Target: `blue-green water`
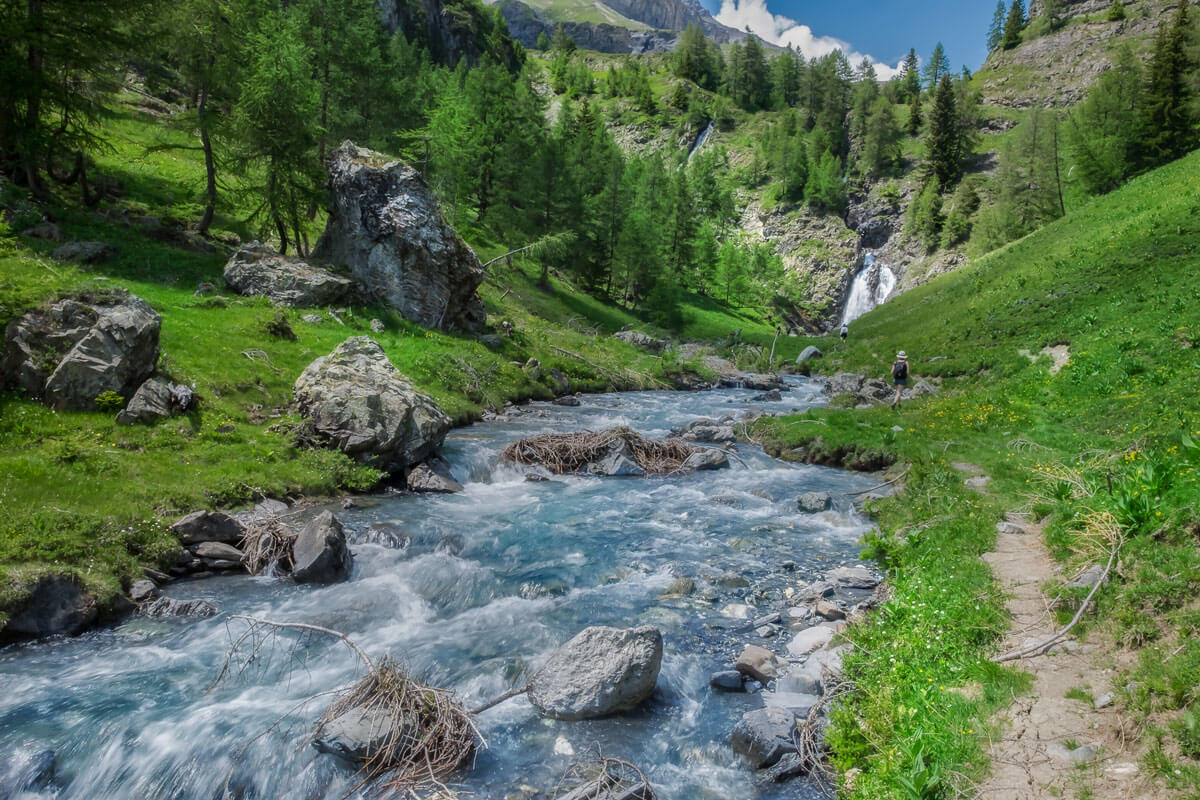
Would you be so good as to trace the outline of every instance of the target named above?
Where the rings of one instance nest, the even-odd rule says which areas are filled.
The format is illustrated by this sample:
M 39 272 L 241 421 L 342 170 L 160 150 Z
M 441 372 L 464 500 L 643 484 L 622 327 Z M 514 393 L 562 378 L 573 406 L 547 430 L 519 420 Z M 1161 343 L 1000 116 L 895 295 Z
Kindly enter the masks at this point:
M 580 409 L 532 403 L 514 418 L 463 428 L 450 436 L 443 451 L 466 491 L 455 495 L 385 495 L 360 499 L 359 508 L 339 512 L 349 531 L 356 562 L 351 581 L 328 587 L 297 587 L 287 580 L 233 576 L 173 585 L 171 596 L 208 599 L 223 612 L 215 618 L 183 621 L 132 620 L 82 637 L 0 649 L 0 760 L 55 749 L 58 777 L 53 785 L 20 796 L 0 785 L 0 797 L 218 799 L 232 770 L 232 798 L 340 798 L 355 782 L 348 771 L 302 742 L 327 699 L 317 700 L 251 743 L 306 696 L 350 683 L 358 666 L 344 646 L 323 639 L 268 651 L 244 675 L 206 692 L 241 624 L 227 620 L 230 612 L 317 624 L 346 632 L 373 656 L 394 655 L 431 683 L 454 689 L 470 707 L 499 694 L 587 624 L 654 625 L 664 631 L 665 657 L 657 691 L 642 711 L 610 719 L 584 722 L 543 721 L 521 697 L 481 714 L 477 722 L 488 745 L 461 776 L 461 787 L 479 798 L 505 798 L 530 785 L 550 794 L 570 765 L 598 751 L 639 764 L 665 800 L 819 796 L 803 780 L 764 792 L 728 743 L 729 730 L 744 711 L 762 706 L 759 696 L 713 693 L 708 674 L 731 663 L 746 642 L 762 643 L 744 620 L 721 614 L 729 604 L 749 604 L 762 613 L 782 608 L 785 589 L 840 563 L 855 563 L 858 539 L 869 524 L 853 512 L 843 493 L 871 486 L 873 478 L 825 468 L 783 464 L 751 445 L 740 445 L 731 469 L 662 479 L 563 477 L 540 483 L 524 481 L 524 471 L 497 464 L 506 443 L 535 433 L 626 425 L 656 438 L 696 417 L 803 408 L 820 401 L 815 385 L 797 378 L 781 403 L 750 403 L 751 390 L 627 393 L 586 397 Z M 840 497 L 837 510 L 813 516 L 796 513 L 797 494 L 822 489 Z M 698 592 L 689 598 L 663 598 L 662 593 L 679 575 L 695 579 Z

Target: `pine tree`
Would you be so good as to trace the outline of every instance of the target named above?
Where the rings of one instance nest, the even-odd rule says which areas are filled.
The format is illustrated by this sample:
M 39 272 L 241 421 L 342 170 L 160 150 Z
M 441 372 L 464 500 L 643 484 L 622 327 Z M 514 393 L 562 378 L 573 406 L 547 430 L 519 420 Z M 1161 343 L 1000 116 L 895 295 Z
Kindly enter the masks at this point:
M 1196 145 L 1195 116 L 1190 106 L 1191 94 L 1188 77 L 1195 65 L 1188 51 L 1189 37 L 1188 0 L 1179 0 L 1171 22 L 1160 31 L 1153 54 L 1147 68 L 1147 81 L 1142 97 L 1138 158 L 1138 165 L 1145 170 L 1182 156 Z
M 293 242 L 302 254 L 307 250 L 302 219 L 319 198 L 324 175 L 316 154 L 320 129 L 317 123 L 320 103 L 320 88 L 314 79 L 309 50 L 304 41 L 304 20 L 298 8 L 263 16 L 261 29 L 249 35 L 248 52 L 252 54 L 233 113 L 238 143 L 238 157 L 258 204 L 250 219 L 258 224 L 259 234 L 274 233 L 278 236 L 280 252 L 285 253 Z
M 944 218 L 942 212 L 943 203 L 938 182 L 935 178 L 927 181 L 915 201 L 910 207 L 906 221 L 906 232 L 930 251 L 935 250 L 940 241 Z
M 1126 19 L 1126 14 L 1123 0 L 1113 0 L 1105 15 L 1105 20 L 1112 22 L 1120 21 Z
M 802 62 L 797 56 L 794 50 L 789 47 L 774 59 L 771 66 L 771 80 L 774 97 L 774 106 L 779 109 L 789 108 L 799 102 L 802 71 Z
M 1060 159 L 1060 142 L 1057 119 L 1053 112 L 1035 108 L 1014 130 L 1005 144 L 993 181 L 994 204 L 980 217 L 976 238 L 986 251 L 1024 235 L 1061 216 L 1064 212 Z
M 878 97 L 869 110 L 867 118 L 859 161 L 859 173 L 874 179 L 890 172 L 899 161 L 901 153 L 900 148 L 901 132 L 896 122 L 892 106 L 885 97 Z
M 570 54 L 576 50 L 576 44 L 573 38 L 567 33 L 563 24 L 559 23 L 555 27 L 551 41 L 551 47 L 555 52 Z
M 810 166 L 805 195 L 808 203 L 819 210 L 841 214 L 845 211 L 847 203 L 845 183 L 843 179 L 841 161 L 827 148 L 818 160 Z
M 929 61 L 922 70 L 926 85 L 931 92 L 936 89 L 942 77 L 950 74 L 950 64 L 942 43 L 938 42 L 935 47 Z
M 953 85 L 948 75 L 943 75 L 935 93 L 933 109 L 930 116 L 926 143 L 930 171 L 941 187 L 952 187 L 963 173 L 963 161 L 966 155 L 964 139 Z
M 949 248 L 967 240 L 971 232 L 973 216 L 980 206 L 980 198 L 971 180 L 963 180 L 950 200 L 948 209 L 944 206 L 945 215 L 941 237 L 941 246 Z
M 997 4 L 990 27 L 987 34 L 987 49 L 989 53 L 999 47 L 1003 40 L 1006 14 L 1004 0 L 997 0 Z
M 1002 46 L 1006 49 L 1010 49 L 1018 45 L 1021 40 L 1021 33 L 1025 25 L 1025 9 L 1021 0 L 1013 0 L 1005 22 Z
M 913 94 L 909 107 L 909 114 L 905 130 L 907 134 L 914 137 L 919 135 L 922 123 L 922 110 L 921 97 L 919 92 Z
M 550 49 L 551 43 L 549 38 L 544 30 L 539 33 L 536 41 L 535 48 L 544 52 Z
M 1118 53 L 1111 68 L 1102 73 L 1085 98 L 1068 116 L 1065 127 L 1065 140 L 1076 174 L 1087 192 L 1095 194 L 1105 193 L 1118 187 L 1132 173 L 1134 166 L 1132 159 L 1137 141 L 1142 77 L 1141 64 L 1130 48 L 1126 45 Z
M 903 62 L 900 77 L 900 101 L 909 100 L 915 95 L 919 94 L 921 90 L 919 63 L 915 50 L 911 48 Z

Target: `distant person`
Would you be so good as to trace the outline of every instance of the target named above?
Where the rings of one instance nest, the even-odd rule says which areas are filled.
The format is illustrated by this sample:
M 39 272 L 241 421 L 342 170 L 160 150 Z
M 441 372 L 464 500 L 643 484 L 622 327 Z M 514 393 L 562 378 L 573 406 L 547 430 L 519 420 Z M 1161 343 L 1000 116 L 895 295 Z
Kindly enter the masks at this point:
M 842 323 L 840 330 L 840 337 L 843 343 L 846 341 L 848 334 L 848 323 Z
M 906 352 L 902 350 L 897 353 L 896 360 L 892 366 L 892 376 L 894 385 L 896 389 L 896 393 L 890 405 L 894 409 L 899 408 L 901 402 L 903 390 L 906 388 L 909 376 L 909 367 Z

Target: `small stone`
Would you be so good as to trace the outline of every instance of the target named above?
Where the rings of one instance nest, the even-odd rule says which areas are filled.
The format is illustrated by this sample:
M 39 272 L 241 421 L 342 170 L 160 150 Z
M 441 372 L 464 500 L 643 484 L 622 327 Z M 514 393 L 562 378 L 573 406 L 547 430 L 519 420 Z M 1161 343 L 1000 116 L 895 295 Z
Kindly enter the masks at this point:
M 1092 589 L 1101 581 L 1101 577 L 1104 573 L 1104 567 L 1099 564 L 1093 564 L 1081 573 L 1074 579 L 1066 585 L 1067 588 Z M 1107 583 L 1107 578 L 1105 575 L 1105 580 Z
M 374 318 L 370 320 L 369 326 L 371 331 L 378 334 L 386 332 L 386 326 L 381 320 Z
M 782 692 L 818 695 L 822 692 L 822 688 L 819 670 L 800 669 L 794 668 L 777 679 L 776 692 Z
M 750 605 L 734 603 L 735 604 L 729 604 L 721 608 L 720 613 L 724 616 L 731 617 L 737 619 L 749 619 L 754 609 Z
M 320 314 L 306 314 L 301 317 L 302 321 L 309 324 L 322 324 L 326 319 Z
M 578 407 L 582 405 L 580 399 L 572 395 L 566 395 L 561 397 L 556 398 L 552 401 L 554 405 L 566 407 Z
M 1005 535 L 1019 535 L 1024 534 L 1028 531 L 1025 527 L 1008 521 L 1001 521 L 995 525 L 998 534 Z
M 756 645 L 747 645 L 735 664 L 735 669 L 739 672 L 765 684 L 777 678 L 782 670 L 783 664 L 774 653 Z
M 991 479 L 989 476 L 977 476 L 969 478 L 964 481 L 964 485 L 970 488 L 977 489 L 981 489 L 987 486 Z
M 903 432 L 904 428 L 903 427 L 898 425 L 895 425 L 890 429 L 894 432 L 898 433 Z
M 827 577 L 844 587 L 850 588 L 871 589 L 880 584 L 880 579 L 874 575 L 866 567 L 838 567 L 828 573 Z
M 781 620 L 781 615 L 776 611 L 752 621 L 752 627 L 757 628 L 779 623 Z
M 1136 763 L 1128 762 L 1119 762 L 1110 766 L 1105 769 L 1105 774 L 1110 777 L 1116 779 L 1126 779 L 1135 776 L 1139 773 L 1139 768 Z
M 1073 749 L 1068 748 L 1059 742 L 1052 742 L 1047 747 L 1047 752 L 1057 759 L 1078 764 L 1090 763 L 1096 759 L 1098 755 L 1099 743 L 1085 744 Z
M 834 603 L 827 600 L 821 600 L 816 603 L 815 609 L 816 613 L 828 620 L 844 620 L 846 616 L 845 612 L 838 606 Z
M 716 583 L 723 588 L 730 589 L 745 588 L 749 586 L 749 582 L 743 577 L 735 573 L 725 573 L 717 579 Z
M 805 773 L 804 761 L 798 753 L 787 753 L 782 756 L 777 763 L 762 772 L 762 782 L 781 782 Z
M 761 638 L 771 638 L 778 635 L 780 629 L 778 625 L 765 625 L 755 628 L 755 633 Z
M 808 654 L 826 645 L 833 639 L 835 632 L 832 628 L 818 626 L 799 632 L 788 644 L 787 649 L 789 655 L 795 658 Z
M 1095 699 L 1094 704 L 1094 708 L 1098 710 L 1112 706 L 1115 698 L 1112 692 L 1108 692 Z
M 573 746 L 565 737 L 560 735 L 556 739 L 553 747 L 553 751 L 556 755 L 569 756 L 575 755 L 575 750 Z
M 192 553 L 200 558 L 236 562 L 240 562 L 243 556 L 242 551 L 230 545 L 215 541 L 205 541 L 189 548 Z
M 764 694 L 764 704 L 769 708 L 782 708 L 801 718 L 807 717 L 812 708 L 819 702 L 819 698 L 816 694 L 783 692 L 779 691 L 777 686 L 776 691 Z
M 709 685 L 713 688 L 728 692 L 744 692 L 745 690 L 743 674 L 736 670 L 724 670 L 713 673 L 710 677 Z
M 152 597 L 156 591 L 156 586 L 151 580 L 140 580 L 134 582 L 131 587 L 129 593 L 130 599 L 136 602 L 141 602 Z

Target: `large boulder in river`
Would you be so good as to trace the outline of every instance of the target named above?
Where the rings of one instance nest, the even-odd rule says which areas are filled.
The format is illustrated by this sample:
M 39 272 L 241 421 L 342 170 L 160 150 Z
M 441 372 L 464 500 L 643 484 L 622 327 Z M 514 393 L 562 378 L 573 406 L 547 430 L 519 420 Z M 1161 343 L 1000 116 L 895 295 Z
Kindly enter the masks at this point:
M 353 561 L 340 520 L 329 511 L 324 511 L 305 526 L 293 544 L 293 579 L 299 583 L 333 583 L 347 579 L 351 572 Z
M 574 720 L 596 718 L 635 708 L 650 696 L 656 684 L 662 660 L 663 644 L 661 632 L 649 626 L 628 629 L 594 626 L 585 629 L 557 650 L 529 682 L 529 699 L 543 715 L 559 719 Z
M 294 307 L 313 307 L 340 304 L 348 301 L 353 296 L 354 282 L 327 269 L 310 264 L 303 260 L 282 255 L 267 246 L 255 241 L 240 248 L 231 258 L 224 268 L 224 280 L 228 287 L 243 295 L 267 297 L 276 304 Z
M 108 390 L 129 398 L 154 370 L 159 352 L 160 316 L 143 300 L 131 294 L 108 302 L 91 303 L 68 299 L 15 319 L 7 327 L 0 369 L 4 385 L 16 385 L 58 410 L 93 410 L 97 397 Z
M 485 311 L 476 291 L 485 274 L 476 254 L 443 219 L 436 199 L 417 170 L 346 141 L 331 155 L 328 163 L 333 201 L 328 225 L 313 252 L 313 257 L 347 268 L 367 297 L 376 297 L 399 311 L 404 317 L 426 327 L 479 329 L 485 321 Z
M 341 451 L 365 464 L 390 473 L 401 472 L 429 458 L 441 444 L 452 423 L 444 411 L 429 397 L 415 390 L 411 384 L 390 362 L 381 347 L 368 337 L 353 337 L 340 344 L 330 355 L 316 359 L 305 369 L 294 385 L 294 394 L 302 416 L 310 422 L 317 434 Z

